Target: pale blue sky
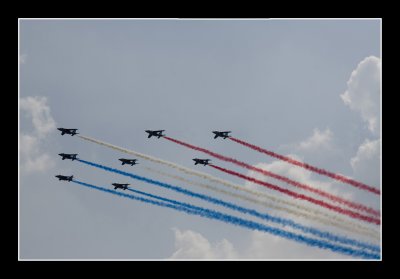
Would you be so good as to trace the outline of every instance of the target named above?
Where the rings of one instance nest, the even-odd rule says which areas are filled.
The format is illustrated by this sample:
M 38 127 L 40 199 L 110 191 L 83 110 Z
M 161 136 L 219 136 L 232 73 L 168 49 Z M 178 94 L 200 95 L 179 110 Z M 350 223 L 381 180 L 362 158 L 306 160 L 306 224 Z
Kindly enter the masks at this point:
M 212 139 L 211 130 L 231 130 L 235 136 L 264 147 L 284 153 L 296 153 L 292 146 L 310 137 L 316 127 L 321 130 L 328 128 L 333 132 L 334 152 L 311 154 L 296 152 L 307 161 L 352 176 L 350 161 L 366 138 L 374 139 L 358 114 L 346 107 L 340 97 L 352 72 L 363 59 L 369 56 L 380 57 L 380 22 L 376 20 L 261 20 L 254 21 L 148 20 L 70 20 L 20 20 L 20 54 L 26 57 L 20 67 L 20 98 L 31 96 L 42 96 L 46 98 L 57 127 L 78 128 L 82 134 L 194 168 L 191 158 L 207 156 L 182 148 L 164 140 L 147 139 L 144 129 L 166 129 L 166 134 L 254 164 L 261 162 L 270 163 L 272 159 L 230 142 Z M 55 162 L 54 166 L 43 172 L 25 172 L 21 168 L 20 199 L 20 257 L 25 258 L 168 258 L 175 251 L 173 228 L 199 232 L 211 242 L 227 239 L 239 250 L 246 249 L 250 236 L 246 229 L 136 202 L 93 191 L 71 183 L 60 183 L 53 176 L 57 174 L 74 174 L 78 180 L 106 187 L 113 182 L 127 182 L 147 191 L 213 208 L 217 207 L 122 177 L 97 170 L 75 162 L 59 160 L 57 153 L 78 153 L 81 158 L 150 176 L 142 167 L 155 165 L 140 159 L 140 165 L 132 167 L 120 166 L 117 159 L 127 155 L 85 142 L 76 137 L 61 136 L 56 131 L 47 136 L 41 147 Z M 33 129 L 31 119 L 21 112 L 21 133 L 32 133 Z M 195 167 L 203 171 L 243 185 L 241 180 L 221 174 L 214 169 Z M 188 187 L 200 192 L 198 188 Z

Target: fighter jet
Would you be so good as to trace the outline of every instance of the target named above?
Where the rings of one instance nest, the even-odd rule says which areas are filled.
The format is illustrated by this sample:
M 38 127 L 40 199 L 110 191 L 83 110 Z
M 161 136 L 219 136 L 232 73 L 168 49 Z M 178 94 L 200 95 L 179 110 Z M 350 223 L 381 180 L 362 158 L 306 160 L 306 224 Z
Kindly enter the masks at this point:
M 61 130 L 61 135 L 68 134 L 70 134 L 72 136 L 79 133 L 75 132 L 79 129 L 73 129 L 61 128 L 57 128 L 60 132 Z
M 118 189 L 119 188 L 123 190 L 124 190 L 128 189 L 128 185 L 129 185 L 131 184 L 126 184 L 112 183 L 112 184 L 114 187 L 114 189 Z
M 59 153 L 61 154 L 57 154 L 62 157 L 62 160 L 69 159 L 73 161 L 74 160 L 78 159 L 76 156 L 79 154 L 71 154 Z
M 147 131 L 148 135 L 149 133 L 148 138 L 151 138 L 151 136 L 154 136 L 159 138 L 164 136 L 166 135 L 161 133 L 166 130 L 145 130 L 146 133 Z
M 211 159 L 200 159 L 196 158 L 192 160 L 195 161 L 195 165 L 199 164 L 203 164 L 205 166 L 209 164 L 209 161 L 211 161 Z
M 227 135 L 232 132 L 230 131 L 222 131 L 224 132 L 217 131 L 213 131 L 214 135 L 215 133 L 214 139 L 218 138 L 216 137 L 221 137 L 225 139 L 231 136 Z
M 59 175 L 54 176 L 56 177 L 60 180 L 58 181 L 64 180 L 69 182 L 72 181 L 73 177 L 73 175 L 69 176 Z
M 122 159 L 118 159 L 122 162 L 122 165 L 126 164 L 130 164 L 132 166 L 138 164 L 136 161 L 138 160 L 136 159 L 128 159 L 120 158 Z

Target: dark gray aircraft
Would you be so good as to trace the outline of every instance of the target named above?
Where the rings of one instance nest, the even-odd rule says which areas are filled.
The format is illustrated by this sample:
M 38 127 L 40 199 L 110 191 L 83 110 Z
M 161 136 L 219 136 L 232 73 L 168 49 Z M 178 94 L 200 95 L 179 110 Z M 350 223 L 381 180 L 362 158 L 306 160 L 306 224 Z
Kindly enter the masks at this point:
M 58 181 L 64 180 L 69 182 L 72 181 L 73 177 L 73 175 L 69 176 L 59 175 L 54 176 L 56 177 L 60 180 Z
M 128 159 L 120 158 L 122 159 L 118 159 L 122 162 L 122 165 L 126 164 L 130 164 L 132 166 L 138 164 L 136 161 L 138 160 L 136 159 Z
M 154 136 L 159 138 L 164 136 L 166 135 L 161 133 L 166 130 L 145 130 L 146 133 L 147 131 L 148 135 L 149 133 L 148 138 L 151 138 L 151 136 Z
M 70 134 L 72 136 L 79 133 L 75 132 L 79 129 L 73 129 L 61 128 L 57 128 L 60 132 L 61 130 L 61 135 L 68 134 Z
M 61 154 L 57 154 L 62 157 L 62 160 L 69 159 L 73 161 L 74 160 L 78 159 L 76 156 L 79 154 L 71 154 L 59 153 Z
M 199 164 L 203 164 L 205 166 L 209 164 L 209 161 L 211 161 L 211 159 L 200 159 L 196 158 L 192 160 L 195 161 L 195 165 Z
M 126 184 L 112 183 L 112 184 L 114 187 L 114 189 L 118 189 L 119 188 L 123 190 L 124 190 L 128 189 L 128 185 L 129 185 L 131 184 Z
M 217 131 L 213 131 L 214 135 L 215 133 L 214 139 L 218 138 L 216 137 L 221 137 L 225 139 L 229 137 L 231 136 L 227 134 L 231 133 L 231 131 L 222 131 L 224 132 Z

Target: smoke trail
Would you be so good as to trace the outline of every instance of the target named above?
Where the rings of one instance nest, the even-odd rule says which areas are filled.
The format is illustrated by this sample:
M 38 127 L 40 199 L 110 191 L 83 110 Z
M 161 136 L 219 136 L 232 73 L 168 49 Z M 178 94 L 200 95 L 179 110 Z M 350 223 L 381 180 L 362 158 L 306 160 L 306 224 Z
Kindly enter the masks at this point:
M 201 199 L 217 205 L 223 206 L 242 213 L 247 214 L 272 222 L 278 223 L 282 225 L 286 225 L 303 231 L 329 240 L 357 246 L 363 248 L 379 251 L 379 247 L 364 243 L 345 237 L 334 235 L 328 232 L 324 232 L 314 228 L 304 226 L 291 220 L 273 216 L 265 213 L 261 213 L 255 210 L 246 208 L 241 206 L 205 195 L 201 194 L 176 186 L 137 175 L 91 162 L 80 159 L 76 160 L 88 165 L 126 176 L 158 186 L 178 192 L 192 197 Z
M 227 162 L 230 162 L 242 167 L 282 181 L 288 184 L 307 191 L 312 192 L 320 196 L 324 197 L 333 201 L 364 212 L 374 215 L 379 218 L 380 212 L 374 209 L 368 207 L 364 205 L 356 203 L 334 195 L 319 189 L 317 189 L 303 183 L 298 182 L 288 178 L 269 171 L 258 168 L 243 162 L 237 160 L 233 158 L 227 157 L 217 153 L 174 139 L 170 137 L 165 136 L 164 138 L 168 140 L 189 148 L 194 150 L 202 152 L 211 156 Z
M 261 197 L 269 199 L 275 202 L 282 203 L 288 205 L 293 206 L 299 209 L 306 210 L 311 210 L 311 209 L 301 205 L 292 202 L 277 198 L 267 194 L 247 189 L 237 185 L 213 176 L 202 172 L 196 171 L 174 163 L 156 158 L 134 151 L 126 149 L 107 143 L 91 138 L 82 135 L 77 137 L 79 137 L 85 140 L 107 147 L 111 148 L 118 151 L 137 156 L 143 159 L 148 160 L 152 162 L 164 165 L 180 171 L 186 174 L 196 176 L 200 178 L 209 180 L 209 181 L 218 183 L 231 188 L 237 190 L 249 193 L 258 197 Z
M 252 149 L 270 156 L 311 171 L 317 173 L 321 175 L 327 176 L 336 180 L 353 186 L 370 192 L 376 194 L 380 195 L 380 189 L 376 188 L 354 180 L 346 177 L 340 174 L 336 174 L 323 169 L 318 168 L 314 166 L 296 160 L 286 156 L 281 155 L 254 145 L 243 141 L 233 137 L 230 137 L 229 139 Z
M 122 193 L 116 191 L 74 180 L 73 181 L 75 183 L 90 188 L 135 200 L 163 207 L 167 207 L 190 214 L 218 220 L 254 230 L 258 230 L 266 232 L 285 238 L 313 246 L 356 257 L 360 257 L 370 259 L 379 259 L 380 257 L 378 254 L 370 253 L 363 250 L 356 250 L 346 247 L 332 244 L 328 242 L 312 238 L 271 227 L 252 221 L 226 214 L 217 211 L 206 209 L 200 207 L 196 210 L 192 210 L 185 206 L 179 206 L 169 203 L 165 203 L 128 194 Z
M 293 197 L 299 199 L 305 200 L 320 206 L 354 218 L 379 225 L 380 224 L 380 220 L 369 216 L 363 215 L 353 211 L 345 209 L 308 196 L 294 192 L 266 182 L 258 180 L 248 176 L 214 165 L 210 164 L 210 166 L 223 172 L 239 177 L 266 187 L 275 190 Z
M 78 135 L 79 138 L 128 154 L 134 155 L 149 161 L 167 166 L 180 171 L 186 174 L 196 176 L 200 178 L 209 180 L 209 181 L 218 183 L 236 190 L 246 192 L 261 198 L 266 198 L 272 201 L 295 207 L 297 209 L 306 211 L 311 213 L 329 218 L 343 224 L 349 224 L 359 231 L 370 235 L 375 238 L 379 238 L 380 236 L 378 232 L 372 231 L 368 228 L 365 227 L 360 224 L 344 220 L 338 216 L 331 215 L 321 211 L 299 204 L 295 202 L 283 200 L 261 192 L 250 190 L 208 174 L 190 169 L 180 165 L 137 152 L 120 147 L 85 136 L 81 135 Z
M 134 151 L 123 148 L 107 143 L 91 138 L 84 136 L 77 136 L 83 139 L 103 146 L 111 148 L 118 151 L 137 156 L 141 158 L 149 161 L 167 166 L 180 171 L 186 174 L 193 175 L 214 182 L 219 183 L 237 190 L 241 190 L 258 196 L 262 196 L 265 194 L 246 189 L 221 179 L 205 173 L 193 170 L 177 164 L 167 161 L 163 160 L 147 155 Z
M 307 212 L 303 212 L 280 206 L 269 203 L 255 199 L 239 194 L 234 193 L 217 188 L 207 184 L 200 183 L 190 180 L 189 180 L 177 175 L 171 175 L 167 173 L 161 171 L 155 170 L 149 167 L 145 167 L 145 169 L 151 172 L 158 174 L 181 181 L 185 183 L 197 186 L 208 189 L 234 197 L 254 203 L 261 205 L 265 207 L 287 212 L 288 213 L 300 217 L 302 217 L 328 225 L 338 227 L 354 233 L 357 233 L 374 238 L 375 239 L 379 239 L 378 233 L 365 227 L 359 226 L 362 228 L 355 228 L 357 224 L 349 222 L 334 215 L 330 215 L 320 211 L 316 211 L 319 214 L 325 215 L 325 218 L 319 217 L 311 213 L 315 213 L 307 208 Z
M 277 217 L 270 217 L 276 220 L 270 220 L 270 221 L 285 225 L 287 225 L 297 229 L 301 230 L 306 233 L 310 233 L 316 236 L 324 238 L 328 240 L 339 242 L 345 244 L 357 246 L 363 249 L 368 249 L 376 252 L 380 252 L 380 247 L 378 246 L 365 243 L 345 237 L 341 237 L 327 232 L 322 232 L 316 229 L 303 226 L 296 223 L 290 220 Z M 202 210 L 202 208 L 188 203 L 180 202 L 173 200 L 165 198 L 130 188 L 128 190 L 133 192 L 153 198 L 168 202 L 182 206 L 185 206 L 191 209 L 198 210 Z

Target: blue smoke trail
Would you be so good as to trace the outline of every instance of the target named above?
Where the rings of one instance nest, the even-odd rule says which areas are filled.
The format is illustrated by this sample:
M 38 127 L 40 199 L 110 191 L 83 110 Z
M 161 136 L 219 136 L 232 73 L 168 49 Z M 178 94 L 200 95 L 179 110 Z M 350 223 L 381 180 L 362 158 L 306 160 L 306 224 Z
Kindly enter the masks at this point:
M 139 194 L 153 198 L 157 199 L 177 205 L 186 207 L 190 209 L 204 211 L 204 210 L 209 211 L 209 209 L 205 209 L 201 207 L 196 206 L 188 203 L 181 202 L 174 200 L 162 197 L 144 192 L 130 188 L 128 188 L 128 190 L 133 192 Z
M 197 198 L 219 205 L 238 211 L 242 213 L 249 214 L 265 220 L 293 227 L 293 228 L 298 229 L 306 233 L 309 233 L 325 239 L 359 247 L 363 249 L 369 249 L 373 251 L 380 252 L 380 247 L 367 243 L 366 243 L 342 236 L 338 236 L 328 232 L 321 231 L 317 229 L 301 225 L 289 219 L 272 216 L 268 214 L 259 212 L 255 210 L 246 208 L 218 199 L 212 197 L 187 190 L 180 187 L 154 180 L 116 169 L 79 159 L 77 160 L 81 162 L 107 171 L 116 173 L 149 183 L 155 185 L 188 195 Z
M 89 184 L 75 180 L 72 180 L 72 182 L 94 189 L 124 197 L 163 207 L 167 207 L 190 214 L 197 215 L 210 219 L 214 219 L 240 226 L 254 230 L 258 230 L 266 232 L 309 245 L 318 247 L 324 249 L 328 249 L 340 253 L 356 257 L 360 257 L 368 259 L 379 259 L 379 255 L 366 252 L 362 250 L 355 250 L 351 248 L 335 245 L 328 242 L 285 231 L 280 229 L 271 227 L 252 221 L 226 214 L 216 211 L 199 207 L 193 207 L 193 209 L 189 209 L 188 207 L 175 205 L 182 203 L 172 200 L 166 199 L 169 203 L 161 202 L 139 197 L 129 194 L 118 192 L 117 191 Z M 164 199 L 154 195 L 151 196 Z

